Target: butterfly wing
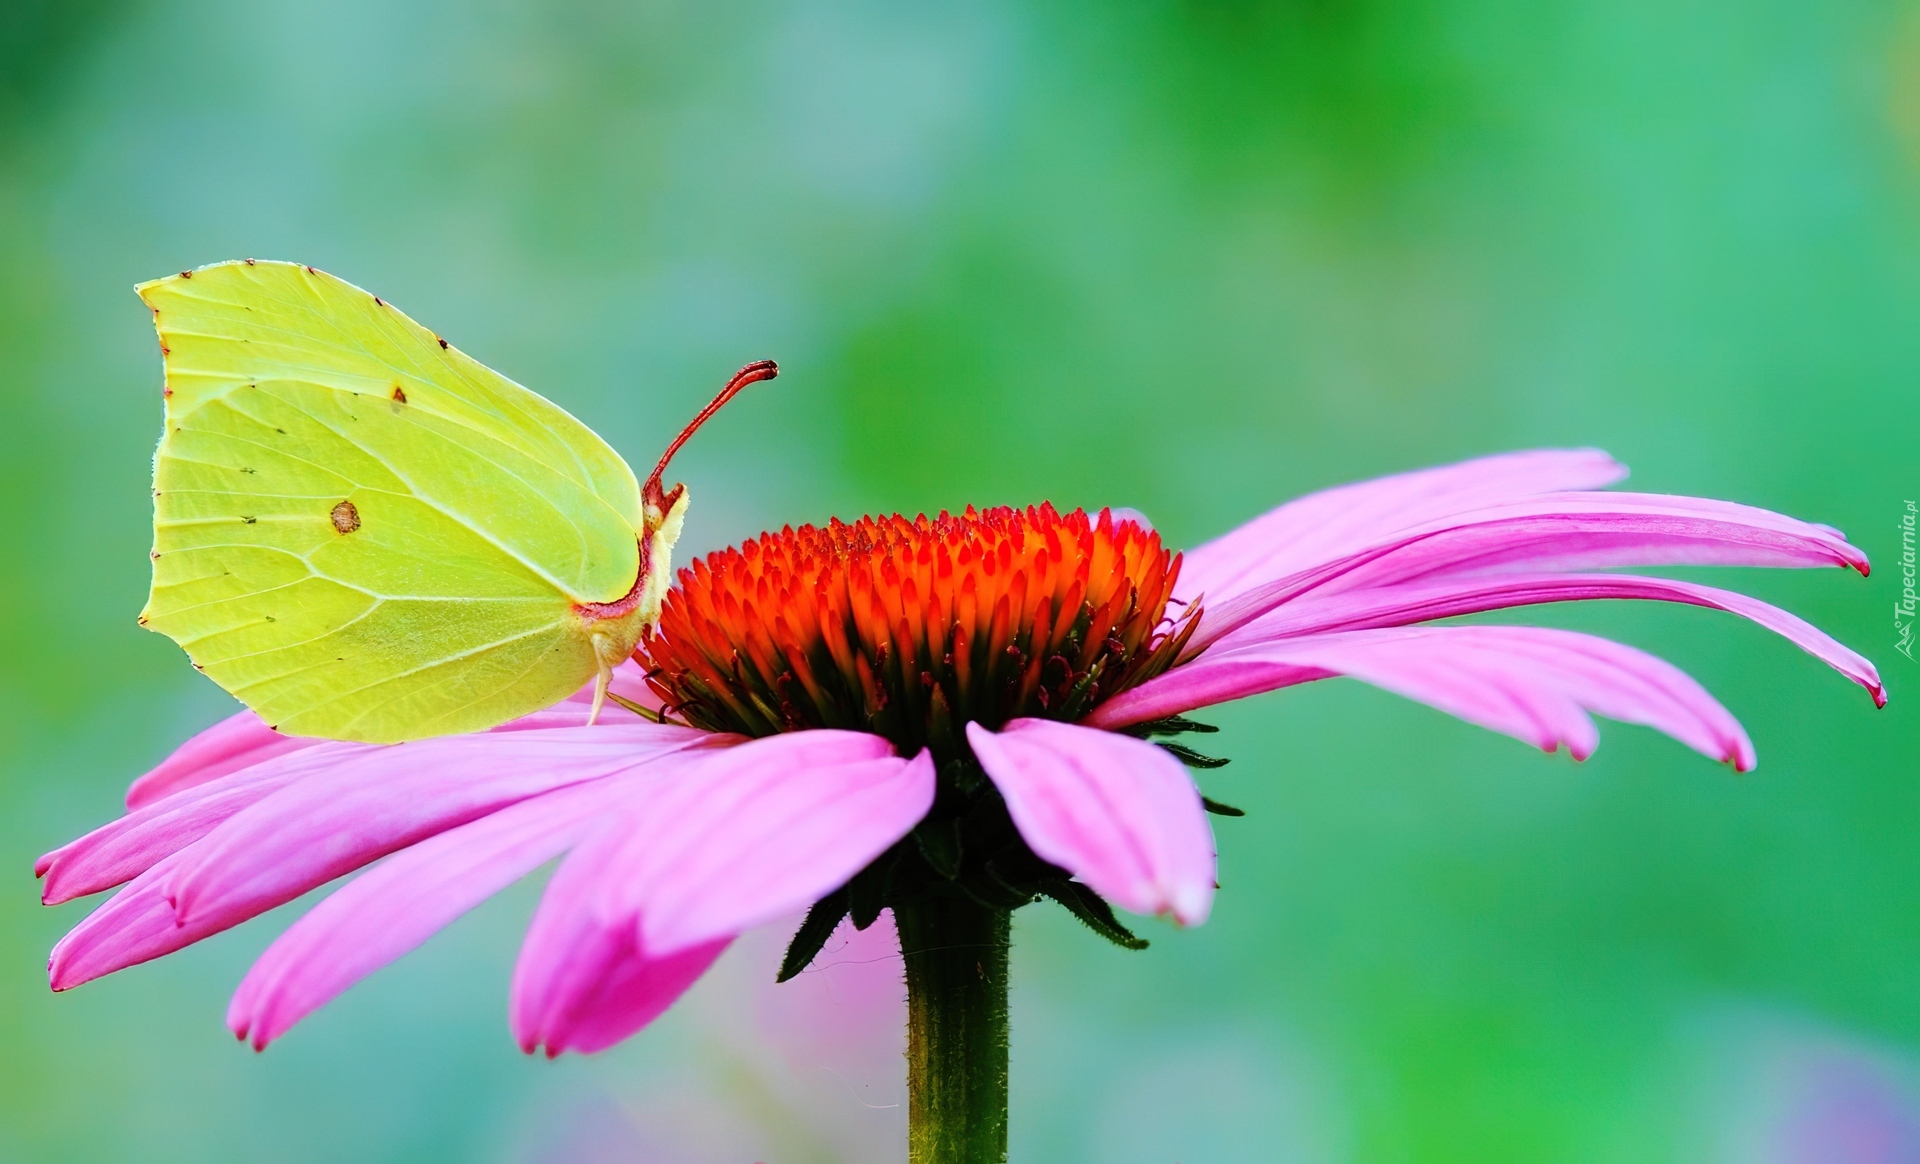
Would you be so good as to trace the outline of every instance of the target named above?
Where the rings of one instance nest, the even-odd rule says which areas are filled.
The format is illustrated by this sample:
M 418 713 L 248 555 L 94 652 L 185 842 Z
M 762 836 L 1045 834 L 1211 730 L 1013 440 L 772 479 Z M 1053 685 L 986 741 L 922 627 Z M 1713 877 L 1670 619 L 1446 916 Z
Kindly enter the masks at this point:
M 220 264 L 145 284 L 136 289 L 155 314 L 166 371 L 165 426 L 155 459 L 153 585 L 141 622 L 179 642 L 199 668 L 284 732 L 382 743 L 485 728 L 548 705 L 578 688 L 597 668 L 593 603 L 629 617 L 640 589 L 642 508 L 632 470 L 596 434 L 554 404 L 474 361 L 368 292 L 306 266 L 249 261 Z

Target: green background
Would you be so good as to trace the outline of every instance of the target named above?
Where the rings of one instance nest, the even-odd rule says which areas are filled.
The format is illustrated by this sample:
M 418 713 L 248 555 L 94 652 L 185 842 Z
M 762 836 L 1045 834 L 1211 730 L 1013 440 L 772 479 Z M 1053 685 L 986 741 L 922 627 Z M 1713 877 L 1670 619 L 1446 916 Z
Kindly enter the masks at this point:
M 695 497 L 685 547 L 710 549 L 786 521 L 996 502 L 1135 505 L 1189 545 L 1306 489 L 1507 448 L 1594 443 L 1635 467 L 1634 486 L 1753 502 L 1845 528 L 1881 570 L 1712 574 L 1809 617 L 1879 663 L 1894 699 L 1888 709 L 1766 633 L 1711 611 L 1616 605 L 1523 616 L 1617 635 L 1690 669 L 1750 727 L 1762 766 L 1741 778 L 1645 730 L 1609 724 L 1600 753 L 1579 766 L 1346 681 L 1225 708 L 1209 792 L 1252 815 L 1219 823 L 1223 888 L 1211 923 L 1126 955 L 1040 908 L 1021 914 L 1016 955 L 1013 1153 L 1028 1161 L 1913 1161 L 1920 1151 L 1920 684 L 1892 645 L 1898 515 L 1920 492 L 1920 6 L 1801 0 L 1325 0 L 974 4 L 11 1 L 0 17 L 0 887 L 0 1157 L 25 1160 L 882 1160 L 899 1155 L 898 1110 L 769 1061 L 737 1018 L 759 969 L 717 975 L 655 1029 L 597 1059 L 527 1061 L 505 1034 L 505 983 L 534 887 L 509 892 L 255 1057 L 222 1028 L 226 993 L 296 908 L 58 998 L 44 988 L 44 953 L 91 905 L 38 906 L 31 859 L 115 814 L 126 781 L 232 706 L 168 642 L 133 625 L 143 598 L 160 363 L 134 281 L 241 255 L 296 259 L 353 279 L 584 418 L 641 466 L 735 366 L 772 355 L 785 372 L 715 421 L 677 464 Z

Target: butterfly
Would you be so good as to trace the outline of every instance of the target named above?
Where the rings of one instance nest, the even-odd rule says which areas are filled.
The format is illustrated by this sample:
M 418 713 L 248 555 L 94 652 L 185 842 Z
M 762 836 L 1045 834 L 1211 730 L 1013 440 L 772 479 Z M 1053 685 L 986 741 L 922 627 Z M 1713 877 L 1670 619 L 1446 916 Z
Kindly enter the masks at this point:
M 484 729 L 553 704 L 593 680 L 596 718 L 611 674 L 658 615 L 688 500 L 685 486 L 661 487 L 665 465 L 695 429 L 744 386 L 778 374 L 772 361 L 750 364 L 681 432 L 644 485 L 611 446 L 565 410 L 474 360 L 378 297 L 310 266 L 248 259 L 185 271 L 135 288 L 154 315 L 164 362 L 164 428 L 154 459 L 153 587 L 138 622 L 175 640 L 197 667 L 282 733 L 381 743 Z

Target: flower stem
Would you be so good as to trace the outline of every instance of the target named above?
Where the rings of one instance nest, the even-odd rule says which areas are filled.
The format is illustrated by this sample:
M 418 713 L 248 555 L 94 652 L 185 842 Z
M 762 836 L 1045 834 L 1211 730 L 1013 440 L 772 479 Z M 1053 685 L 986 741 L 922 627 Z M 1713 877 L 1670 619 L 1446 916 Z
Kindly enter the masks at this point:
M 895 911 L 908 987 L 909 1164 L 1002 1164 L 1007 1158 L 1008 1094 L 1008 977 L 1011 913 L 957 897 L 925 899 Z

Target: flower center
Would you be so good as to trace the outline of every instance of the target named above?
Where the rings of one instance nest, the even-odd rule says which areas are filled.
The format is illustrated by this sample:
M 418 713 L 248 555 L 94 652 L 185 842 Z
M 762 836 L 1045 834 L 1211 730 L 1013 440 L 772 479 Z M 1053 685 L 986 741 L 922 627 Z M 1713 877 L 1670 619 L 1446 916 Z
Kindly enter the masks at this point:
M 909 520 L 899 515 L 784 529 L 709 555 L 681 571 L 655 626 L 634 652 L 669 709 L 696 726 L 759 736 L 809 728 L 843 728 L 881 733 L 907 752 L 929 744 L 942 760 L 963 754 L 961 727 L 971 720 L 993 729 L 1020 715 L 1077 721 L 1103 700 L 1170 667 L 1194 624 L 1194 608 L 1166 617 L 1180 558 L 1162 547 L 1157 533 L 1103 509 L 1096 518 L 1043 505 L 1019 510 L 1005 507 Z

